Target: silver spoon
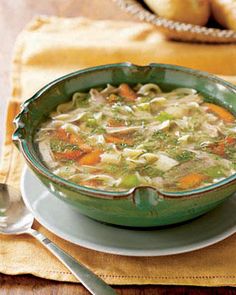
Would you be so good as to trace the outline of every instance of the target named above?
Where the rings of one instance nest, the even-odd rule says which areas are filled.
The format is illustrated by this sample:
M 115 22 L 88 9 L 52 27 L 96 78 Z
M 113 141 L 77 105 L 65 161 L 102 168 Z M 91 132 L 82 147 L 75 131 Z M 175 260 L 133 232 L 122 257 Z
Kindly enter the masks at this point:
M 84 266 L 82 265 L 71 256 L 66 253 L 47 238 L 36 230 L 32 229 L 32 226 L 34 218 L 31 212 L 27 208 L 22 200 L 21 193 L 10 186 L 5 184 L 0 184 L 0 234 L 13 235 L 28 234 L 34 237 L 42 244 L 60 260 L 73 274 L 92 294 L 97 295 L 111 295 L 118 294 L 102 280 Z

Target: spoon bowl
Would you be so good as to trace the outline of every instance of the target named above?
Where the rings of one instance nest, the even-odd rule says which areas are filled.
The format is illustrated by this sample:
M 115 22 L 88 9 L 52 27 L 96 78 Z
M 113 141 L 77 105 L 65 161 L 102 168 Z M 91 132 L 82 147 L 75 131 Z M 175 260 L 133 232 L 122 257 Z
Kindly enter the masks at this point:
M 20 192 L 14 188 L 5 184 L 0 184 L 0 233 L 5 234 L 17 234 L 15 235 L 26 233 L 28 229 L 32 226 L 34 218 L 30 211 L 28 210 L 23 201 Z
M 74 275 L 92 294 L 101 295 L 112 295 L 116 294 L 115 291 L 102 280 L 84 266 L 82 265 L 71 256 L 65 252 L 40 233 L 33 229 L 32 230 L 32 226 L 34 219 L 32 214 L 25 205 L 21 196 L 21 193 L 16 189 L 6 184 L 0 183 L 0 234 L 11 235 L 28 234 L 34 237 L 52 253 L 71 271 Z

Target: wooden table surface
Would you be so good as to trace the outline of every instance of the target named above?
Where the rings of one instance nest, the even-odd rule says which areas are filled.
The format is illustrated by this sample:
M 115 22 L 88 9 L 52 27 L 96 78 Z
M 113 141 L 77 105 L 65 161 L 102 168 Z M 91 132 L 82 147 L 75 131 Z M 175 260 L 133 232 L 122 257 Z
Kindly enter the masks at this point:
M 0 89 L 0 127 L 4 124 L 4 118 L 6 111 L 7 99 L 10 95 L 10 68 L 12 52 L 16 36 L 22 30 L 25 25 L 34 15 L 41 14 L 45 14 L 70 17 L 79 16 L 84 16 L 96 19 L 134 20 L 134 18 L 124 13 L 110 0 L 32 0 L 0 0 L 0 35 L 1 39 L 0 60 L 0 75 L 2 83 Z M 51 281 L 34 277 L 30 275 L 11 276 L 0 274 L 0 295 L 26 295 L 30 294 L 41 295 L 46 295 L 50 294 L 57 295 L 90 294 L 80 284 L 64 283 Z M 173 294 L 236 294 L 236 289 L 228 287 L 214 288 L 193 287 L 181 286 L 114 286 L 118 294 L 136 295 Z M 0 138 L 0 144 L 3 140 L 3 131 L 1 131 Z

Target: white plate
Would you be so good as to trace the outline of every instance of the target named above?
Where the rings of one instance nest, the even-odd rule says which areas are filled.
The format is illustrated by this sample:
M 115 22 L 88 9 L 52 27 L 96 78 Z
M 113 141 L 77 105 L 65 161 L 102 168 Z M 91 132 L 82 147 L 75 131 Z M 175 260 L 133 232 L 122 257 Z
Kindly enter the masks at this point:
M 180 225 L 159 229 L 135 229 L 118 227 L 100 223 L 80 214 L 71 207 L 51 194 L 27 168 L 22 175 L 21 188 L 24 201 L 35 217 L 39 222 L 49 230 L 58 236 L 66 240 L 78 245 L 95 250 L 114 254 L 134 256 L 158 256 L 175 254 L 187 252 L 208 246 L 224 239 L 236 232 L 236 194 L 229 199 L 222 205 L 207 214 L 192 221 Z

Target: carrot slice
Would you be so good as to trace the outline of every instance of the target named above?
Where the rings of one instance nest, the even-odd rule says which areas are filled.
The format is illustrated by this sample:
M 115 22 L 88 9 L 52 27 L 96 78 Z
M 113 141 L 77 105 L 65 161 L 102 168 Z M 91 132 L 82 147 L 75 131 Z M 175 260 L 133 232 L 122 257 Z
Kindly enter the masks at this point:
M 128 84 L 124 83 L 122 83 L 119 87 L 119 95 L 125 98 L 126 101 L 130 101 L 131 102 L 136 100 L 137 96 L 137 94 L 132 90 Z
M 79 150 L 75 150 L 73 151 L 59 152 L 55 152 L 54 155 L 57 160 L 76 160 L 81 156 L 82 152 Z
M 84 152 L 91 152 L 92 150 L 92 149 L 89 145 L 85 143 L 83 139 L 78 135 L 67 133 L 64 129 L 60 128 L 59 128 L 56 133 L 57 138 L 61 140 L 70 143 L 68 144 L 76 145 L 80 148 L 79 149 L 83 151 Z
M 84 142 L 82 138 L 78 135 L 72 134 L 70 134 L 69 137 L 69 143 L 72 144 L 78 145 L 79 144 L 83 144 Z
M 60 128 L 56 130 L 56 135 L 58 139 L 65 141 L 69 140 L 68 139 L 69 134 L 62 128 Z
M 229 111 L 222 107 L 212 103 L 203 103 L 203 106 L 206 106 L 210 112 L 211 112 L 215 114 L 224 121 L 228 123 L 231 123 L 235 121 L 235 117 Z
M 105 137 L 105 141 L 108 143 L 123 144 L 121 143 L 131 145 L 133 144 L 133 140 L 128 138 L 121 138 L 110 135 L 106 135 Z
M 82 156 L 78 161 L 79 164 L 82 165 L 93 165 L 97 164 L 101 161 L 101 157 L 99 156 L 103 153 L 102 152 L 101 150 L 94 150 Z
M 199 173 L 191 173 L 181 178 L 180 179 L 178 183 L 178 187 L 182 189 L 186 189 L 193 188 L 199 185 L 205 178 L 206 180 L 206 176 L 203 175 Z
M 68 140 L 70 144 L 78 145 L 80 150 L 82 150 L 84 152 L 91 152 L 92 150 L 91 146 L 87 145 L 89 144 L 84 143 L 84 141 L 79 135 L 71 134 L 70 135 Z
M 108 120 L 108 126 L 111 127 L 120 127 L 125 126 L 125 122 L 122 120 L 118 120 L 111 118 Z
M 226 138 L 219 142 L 214 144 L 209 145 L 209 147 L 212 153 L 216 154 L 220 156 L 225 156 L 225 150 L 227 146 L 227 145 L 231 145 L 235 143 L 236 142 L 236 138 L 230 137 L 232 136 L 227 136 Z
M 225 141 L 227 144 L 231 144 L 230 145 L 235 143 L 236 142 L 236 138 L 229 136 L 228 135 L 225 139 Z
M 211 152 L 215 154 L 220 156 L 224 156 L 225 152 L 225 146 L 224 142 L 218 142 L 220 143 L 210 146 L 210 148 Z

